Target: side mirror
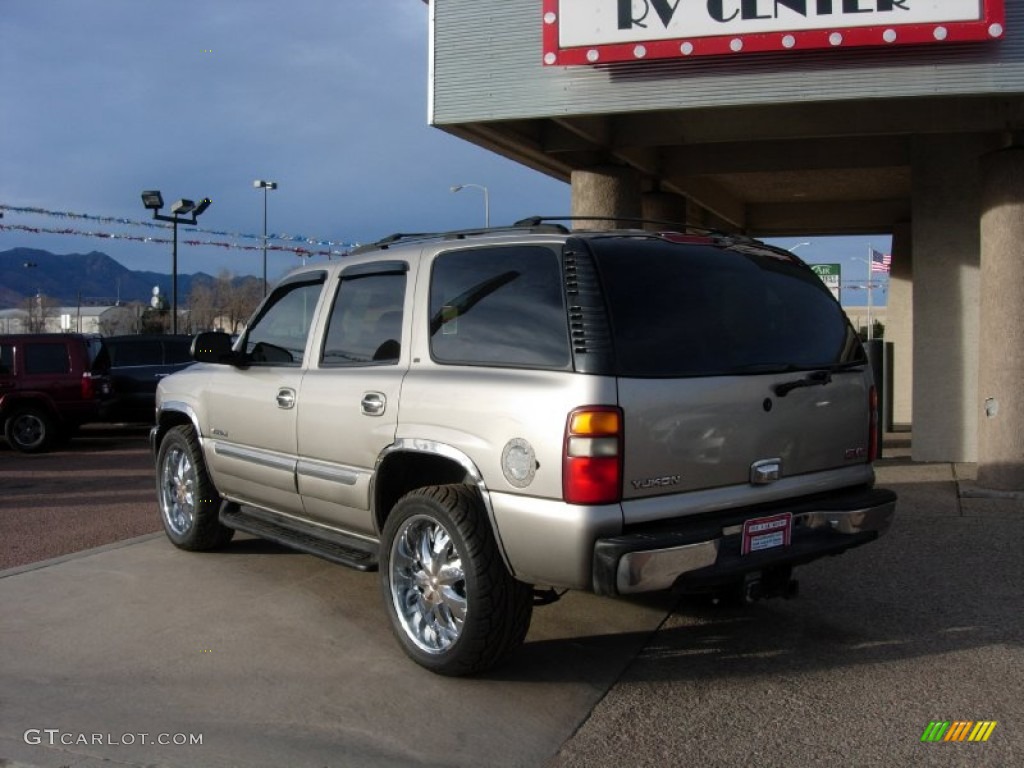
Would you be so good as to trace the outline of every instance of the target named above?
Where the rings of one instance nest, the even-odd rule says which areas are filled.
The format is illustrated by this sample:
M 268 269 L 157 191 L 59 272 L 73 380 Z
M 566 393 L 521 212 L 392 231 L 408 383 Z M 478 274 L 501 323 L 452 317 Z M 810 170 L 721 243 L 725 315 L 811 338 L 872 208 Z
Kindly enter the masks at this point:
M 191 356 L 196 362 L 215 363 L 224 363 L 229 362 L 232 355 L 232 342 L 229 334 L 218 331 L 212 332 L 201 332 L 194 337 L 191 348 Z

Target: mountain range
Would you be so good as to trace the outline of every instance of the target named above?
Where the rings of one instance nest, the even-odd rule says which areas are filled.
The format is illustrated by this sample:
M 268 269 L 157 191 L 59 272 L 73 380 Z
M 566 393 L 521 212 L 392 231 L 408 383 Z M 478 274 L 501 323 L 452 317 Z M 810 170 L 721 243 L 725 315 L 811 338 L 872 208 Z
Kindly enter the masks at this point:
M 56 254 L 43 250 L 28 248 L 15 248 L 0 252 L 0 309 L 22 308 L 28 298 L 41 294 L 64 306 L 85 305 L 108 305 L 138 301 L 148 304 L 153 294 L 153 287 L 158 286 L 161 294 L 169 299 L 171 295 L 172 275 L 156 272 L 130 270 L 105 253 L 94 251 L 84 254 Z M 194 284 L 201 282 L 216 282 L 215 276 L 200 272 L 193 274 L 178 274 L 178 289 L 179 303 L 186 300 Z M 259 280 L 253 276 L 233 277 L 235 283 Z

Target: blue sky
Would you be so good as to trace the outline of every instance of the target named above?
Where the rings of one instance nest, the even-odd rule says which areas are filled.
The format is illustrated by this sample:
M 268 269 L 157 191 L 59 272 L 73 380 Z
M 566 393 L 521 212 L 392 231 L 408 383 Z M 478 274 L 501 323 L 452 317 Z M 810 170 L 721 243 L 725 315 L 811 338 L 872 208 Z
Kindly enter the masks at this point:
M 421 0 L 302 0 L 227 0 L 179 5 L 147 0 L 0 0 L 0 205 L 151 222 L 139 198 L 143 189 L 160 189 L 168 206 L 178 197 L 214 200 L 200 219 L 200 228 L 237 235 L 260 235 L 263 227 L 263 193 L 251 185 L 258 178 L 276 181 L 280 188 L 268 194 L 268 232 L 344 243 L 367 242 L 395 231 L 418 231 L 477 226 L 483 223 L 483 194 L 472 187 L 453 195 L 451 185 L 476 184 L 488 187 L 492 224 L 505 224 L 527 215 L 569 213 L 569 186 L 455 138 L 427 124 L 428 8 Z M 0 250 L 22 246 L 64 253 L 104 251 L 130 268 L 170 272 L 169 245 L 85 236 L 84 232 L 142 237 L 168 237 L 159 230 L 134 225 L 7 211 L 0 224 L 38 229 L 72 229 L 76 234 L 59 235 L 15 230 L 0 230 Z M 206 245 L 179 246 L 179 272 L 261 273 L 262 252 Z M 868 268 L 850 257 L 866 255 L 869 238 L 795 238 L 778 241 L 784 246 L 811 241 L 796 252 L 809 261 L 842 262 L 851 279 L 864 279 Z M 182 230 L 178 238 L 258 246 L 258 239 Z M 268 271 L 272 279 L 300 261 L 293 253 L 270 252 Z

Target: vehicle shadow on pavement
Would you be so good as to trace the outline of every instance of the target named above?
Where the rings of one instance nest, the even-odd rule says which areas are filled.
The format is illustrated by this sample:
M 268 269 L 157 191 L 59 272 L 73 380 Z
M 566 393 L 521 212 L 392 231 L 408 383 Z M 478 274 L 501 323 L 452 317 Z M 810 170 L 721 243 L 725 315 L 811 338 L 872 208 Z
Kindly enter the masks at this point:
M 528 643 L 512 662 L 493 674 L 505 680 L 578 680 L 580 672 L 630 642 L 638 646 L 634 662 L 622 679 L 635 681 L 708 680 L 730 677 L 783 677 L 821 670 L 852 669 L 990 648 L 1024 648 L 1024 606 L 1020 593 L 1024 556 L 1019 543 L 1024 537 L 1024 515 L 1012 519 L 1013 533 L 998 537 L 979 518 L 918 515 L 909 510 L 886 535 L 870 546 L 797 568 L 793 575 L 801 581 L 801 595 L 793 600 L 772 599 L 741 607 L 713 606 L 707 601 L 682 598 L 656 632 L 625 635 L 594 635 Z M 997 663 L 992 673 L 996 682 L 1012 672 Z M 590 657 L 588 664 L 578 664 L 580 655 Z

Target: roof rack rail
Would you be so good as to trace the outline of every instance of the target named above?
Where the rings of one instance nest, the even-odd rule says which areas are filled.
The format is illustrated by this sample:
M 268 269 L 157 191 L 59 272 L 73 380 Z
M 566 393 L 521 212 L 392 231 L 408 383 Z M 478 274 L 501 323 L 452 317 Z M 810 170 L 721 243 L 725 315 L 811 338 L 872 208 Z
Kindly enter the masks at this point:
M 623 216 L 598 216 L 575 215 L 571 216 L 532 216 L 517 221 L 515 225 L 530 226 L 539 226 L 545 222 L 568 221 L 602 221 L 621 222 L 637 226 L 648 224 L 653 224 L 671 228 L 671 231 L 687 234 L 699 235 L 726 240 L 739 243 L 761 243 L 756 238 L 740 233 L 726 231 L 719 229 L 695 225 L 683 222 Z
M 531 224 L 531 220 L 525 220 L 506 226 L 487 227 L 431 232 L 407 233 L 394 233 L 369 244 L 360 245 L 350 250 L 349 255 L 354 255 L 388 247 L 395 244 L 440 239 L 460 239 L 473 236 L 526 231 L 533 232 L 564 234 L 569 234 L 569 229 L 562 225 L 545 223 L 541 220 Z

